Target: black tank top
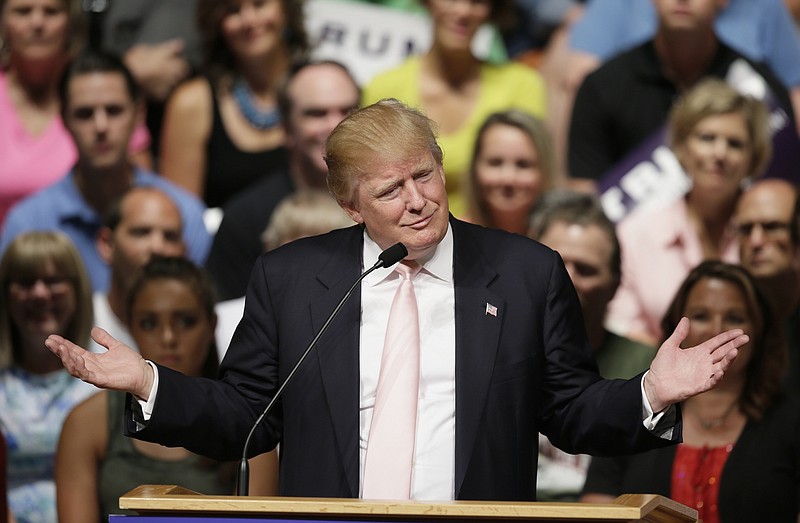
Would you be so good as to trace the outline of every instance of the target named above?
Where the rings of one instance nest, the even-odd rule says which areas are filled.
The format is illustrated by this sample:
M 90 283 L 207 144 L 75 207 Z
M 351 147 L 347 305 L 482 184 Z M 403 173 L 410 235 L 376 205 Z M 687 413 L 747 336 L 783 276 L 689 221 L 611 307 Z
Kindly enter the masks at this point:
M 243 151 L 237 148 L 230 139 L 224 127 L 218 104 L 217 95 L 213 82 L 209 82 L 211 86 L 213 105 L 213 119 L 211 132 L 206 149 L 207 154 L 205 182 L 204 186 L 205 202 L 208 207 L 220 207 L 232 196 L 252 184 L 277 171 L 285 171 L 288 167 L 288 156 L 285 147 L 281 147 L 253 152 Z

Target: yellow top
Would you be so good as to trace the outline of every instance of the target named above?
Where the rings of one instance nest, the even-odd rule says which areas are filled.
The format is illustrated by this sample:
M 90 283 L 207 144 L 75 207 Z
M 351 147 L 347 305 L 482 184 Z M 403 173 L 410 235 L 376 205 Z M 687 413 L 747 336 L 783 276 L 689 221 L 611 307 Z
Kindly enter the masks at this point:
M 477 102 L 466 123 L 454 133 L 442 134 L 437 139 L 444 153 L 444 168 L 451 212 L 456 216 L 462 216 L 466 210 L 461 189 L 468 174 L 475 138 L 482 123 L 491 113 L 512 109 L 524 110 L 539 118 L 544 118 L 546 111 L 546 98 L 544 82 L 538 72 L 523 64 L 511 62 L 500 65 L 484 63 L 481 70 L 481 86 Z M 420 73 L 420 57 L 414 55 L 398 67 L 377 75 L 364 89 L 362 99 L 364 106 L 385 98 L 396 98 L 412 107 L 421 108 L 419 83 Z

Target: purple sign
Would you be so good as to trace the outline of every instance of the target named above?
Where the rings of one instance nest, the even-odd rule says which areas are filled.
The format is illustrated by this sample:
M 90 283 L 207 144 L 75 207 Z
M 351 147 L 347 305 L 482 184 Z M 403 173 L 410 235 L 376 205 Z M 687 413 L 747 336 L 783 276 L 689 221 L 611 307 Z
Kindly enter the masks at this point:
M 682 196 L 690 187 L 691 183 L 672 152 L 666 143 L 666 126 L 642 142 L 603 176 L 598 184 L 601 202 L 609 218 L 617 222 L 638 206 L 666 202 Z M 770 126 L 773 133 L 773 155 L 764 176 L 784 178 L 796 184 L 800 183 L 800 141 L 795 127 L 785 110 L 776 103 L 764 80 L 745 61 L 738 61 L 732 64 L 726 79 L 734 88 L 764 101 L 770 109 Z

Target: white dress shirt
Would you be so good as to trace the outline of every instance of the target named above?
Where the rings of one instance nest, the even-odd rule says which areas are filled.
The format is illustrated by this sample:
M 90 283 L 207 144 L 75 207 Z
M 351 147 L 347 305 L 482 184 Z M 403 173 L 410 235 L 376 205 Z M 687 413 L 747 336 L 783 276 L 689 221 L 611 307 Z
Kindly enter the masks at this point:
M 453 237 L 449 225 L 446 236 L 429 258 L 418 261 L 423 267 L 413 281 L 419 313 L 420 340 L 420 386 L 418 400 L 416 435 L 411 489 L 412 499 L 449 500 L 454 498 L 455 456 L 455 306 L 453 276 Z M 360 495 L 363 491 L 363 475 L 367 444 L 374 406 L 382 353 L 391 304 L 401 279 L 393 267 L 375 270 L 362 282 L 361 295 L 360 352 Z M 364 239 L 363 259 L 368 266 L 377 259 L 382 250 L 365 232 Z

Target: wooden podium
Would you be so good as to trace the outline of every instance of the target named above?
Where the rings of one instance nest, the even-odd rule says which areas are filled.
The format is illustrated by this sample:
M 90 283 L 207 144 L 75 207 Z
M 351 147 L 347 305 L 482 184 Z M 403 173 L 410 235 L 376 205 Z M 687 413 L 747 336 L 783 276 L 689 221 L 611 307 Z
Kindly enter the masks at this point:
M 208 496 L 173 485 L 143 485 L 120 497 L 120 508 L 137 512 L 140 516 L 111 516 L 110 523 L 231 523 L 248 519 L 249 523 L 262 522 L 378 522 L 382 523 L 421 522 L 449 523 L 454 522 L 497 523 L 511 520 L 545 522 L 697 522 L 697 511 L 658 495 L 622 495 L 611 504 L 494 502 L 455 501 L 447 502 L 385 502 L 350 499 L 266 497 Z

